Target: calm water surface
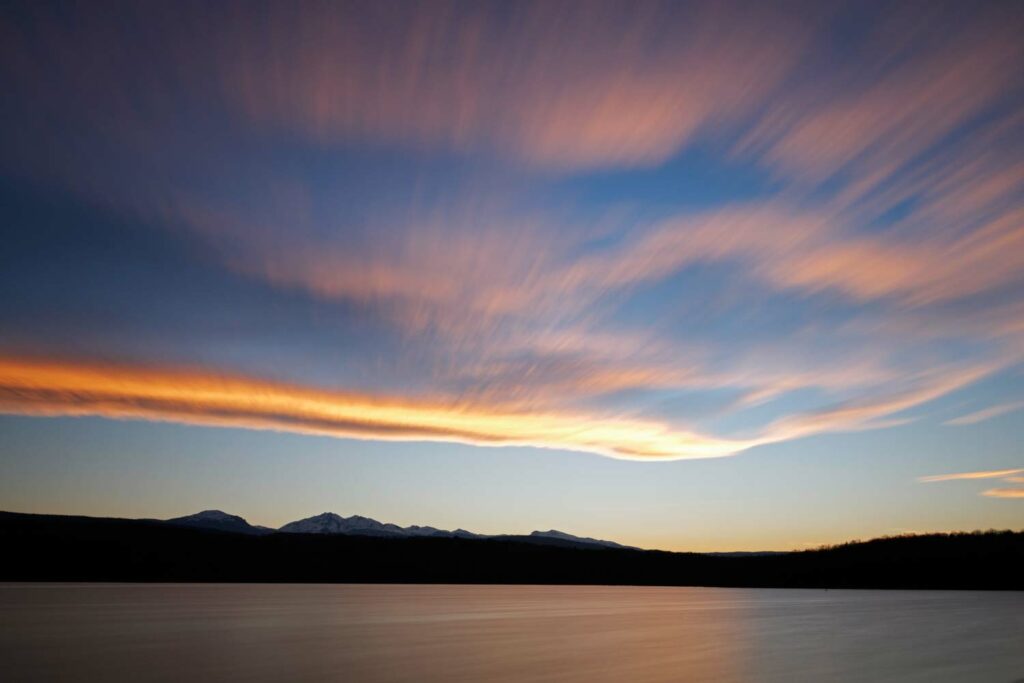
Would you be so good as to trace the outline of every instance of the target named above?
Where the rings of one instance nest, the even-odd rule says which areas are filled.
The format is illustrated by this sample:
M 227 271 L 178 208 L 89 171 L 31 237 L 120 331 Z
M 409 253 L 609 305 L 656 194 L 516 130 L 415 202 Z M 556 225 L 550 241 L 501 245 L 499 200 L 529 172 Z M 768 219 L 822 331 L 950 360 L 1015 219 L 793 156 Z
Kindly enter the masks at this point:
M 840 681 L 1024 681 L 1024 593 L 849 591 L 679 588 L 512 586 L 116 584 L 0 584 L 0 679 L 7 681 Z

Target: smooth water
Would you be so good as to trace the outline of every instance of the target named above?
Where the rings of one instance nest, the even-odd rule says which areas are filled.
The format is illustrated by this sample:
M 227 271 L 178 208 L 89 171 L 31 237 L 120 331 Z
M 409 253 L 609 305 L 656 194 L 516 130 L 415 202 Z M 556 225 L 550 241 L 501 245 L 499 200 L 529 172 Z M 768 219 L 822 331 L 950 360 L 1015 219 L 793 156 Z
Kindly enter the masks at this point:
M 7 681 L 742 681 L 988 681 L 1008 683 L 1024 680 L 1024 593 L 547 586 L 154 584 L 0 584 L 0 679 Z

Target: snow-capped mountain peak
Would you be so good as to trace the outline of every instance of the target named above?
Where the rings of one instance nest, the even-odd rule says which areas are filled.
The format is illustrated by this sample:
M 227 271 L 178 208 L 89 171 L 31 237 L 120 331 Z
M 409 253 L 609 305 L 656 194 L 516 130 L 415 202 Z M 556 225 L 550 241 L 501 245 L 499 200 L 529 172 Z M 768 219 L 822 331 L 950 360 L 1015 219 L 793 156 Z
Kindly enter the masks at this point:
M 289 523 L 281 527 L 279 531 L 286 533 L 339 534 L 347 534 L 356 533 L 366 535 L 401 535 L 403 531 L 398 525 L 382 523 L 374 519 L 356 515 L 347 518 L 331 512 L 326 512 L 319 515 Z

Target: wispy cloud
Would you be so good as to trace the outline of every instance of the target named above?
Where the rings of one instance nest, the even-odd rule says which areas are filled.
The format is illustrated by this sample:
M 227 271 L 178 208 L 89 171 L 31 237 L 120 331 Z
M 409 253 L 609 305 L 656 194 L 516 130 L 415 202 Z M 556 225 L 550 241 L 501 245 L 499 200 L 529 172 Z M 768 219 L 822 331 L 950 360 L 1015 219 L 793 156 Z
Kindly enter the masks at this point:
M 756 362 L 744 353 L 732 353 L 732 367 L 710 368 L 706 352 L 695 345 L 665 338 L 657 327 L 630 335 L 602 326 L 610 304 L 694 264 L 731 261 L 744 264 L 741 273 L 754 274 L 757 279 L 794 278 L 799 262 L 829 247 L 837 237 L 826 213 L 802 213 L 775 204 L 732 209 L 656 223 L 618 235 L 612 247 L 589 248 L 587 230 L 559 229 L 558 222 L 540 215 L 524 218 L 491 207 L 426 211 L 436 222 L 396 225 L 383 240 L 388 248 L 296 239 L 296 235 L 316 233 L 314 227 L 293 223 L 291 232 L 257 229 L 257 235 L 282 233 L 280 239 L 245 239 L 260 217 L 199 211 L 187 206 L 180 215 L 201 234 L 235 249 L 219 248 L 232 270 L 330 300 L 350 301 L 372 307 L 415 338 L 423 335 L 443 341 L 443 348 L 460 355 L 446 360 L 463 380 L 476 379 L 482 387 L 519 396 L 527 382 L 563 399 L 629 389 L 736 388 L 762 398 L 813 386 L 851 394 L 829 422 L 848 422 L 845 417 L 904 409 L 954 390 L 1010 361 L 931 365 L 927 371 L 911 362 L 887 364 L 882 351 L 848 353 L 810 368 L 807 354 L 777 354 L 770 363 Z M 881 243 L 864 258 L 876 264 L 889 260 L 895 273 L 913 256 L 890 254 Z M 883 287 L 884 278 L 864 272 L 856 259 L 844 267 L 849 276 Z M 616 347 L 596 348 L 594 340 L 617 338 Z M 863 398 L 864 388 L 877 387 L 876 397 Z
M 810 11 L 798 23 L 767 7 L 740 13 L 725 3 L 692 3 L 683 9 L 668 3 L 600 3 L 580 12 L 571 7 L 524 1 L 508 12 L 496 11 L 497 5 L 481 3 L 470 6 L 442 2 L 416 9 L 356 4 L 265 6 L 267 17 L 248 12 L 232 21 L 220 63 L 226 98 L 252 121 L 291 127 L 322 141 L 377 138 L 458 148 L 483 147 L 539 165 L 558 168 L 651 165 L 666 160 L 700 130 L 740 119 L 782 80 L 798 60 L 810 36 Z M 305 40 L 292 40 L 297 30 Z
M 984 491 L 982 495 L 989 497 L 1012 499 L 1024 499 L 1024 488 L 997 488 Z
M 132 112 L 132 104 L 159 105 L 160 95 L 143 93 L 133 61 L 146 59 L 150 71 L 190 83 L 196 93 L 217 102 L 253 128 L 290 130 L 324 146 L 370 142 L 459 150 L 483 150 L 553 169 L 654 165 L 670 157 L 700 131 L 740 120 L 783 80 L 798 61 L 811 36 L 812 6 L 797 21 L 780 9 L 729 3 L 612 2 L 556 5 L 528 0 L 506 8 L 500 3 L 433 2 L 423 5 L 353 1 L 330 3 L 224 3 L 215 7 L 184 5 L 172 12 L 120 4 L 116 25 L 84 11 L 62 26 L 45 8 L 34 8 L 35 18 L 49 26 L 48 41 L 36 44 L 16 43 L 10 50 L 22 61 L 45 51 L 96 56 L 88 71 L 63 62 L 46 74 L 48 82 L 61 82 L 109 111 L 128 116 L 152 114 L 150 109 Z M 125 90 L 115 102 L 98 95 L 115 82 Z M 180 33 L 217 38 L 181 43 Z
M 1024 483 L 1024 476 L 1013 476 L 1024 472 L 1024 468 L 968 472 L 919 477 L 918 481 L 928 483 L 961 480 L 975 480 L 998 479 L 1010 483 Z M 982 491 L 980 495 L 988 497 L 1001 498 L 1024 498 L 1024 487 L 1019 488 L 995 488 Z
M 823 183 L 841 173 L 857 180 L 845 185 L 846 197 L 852 200 L 851 189 L 858 188 L 860 197 L 886 183 L 914 159 L 1001 101 L 1008 93 L 1020 85 L 1020 74 L 1007 71 L 1020 62 L 1023 50 L 1015 36 L 1015 11 L 990 3 L 969 16 L 945 13 L 937 6 L 931 10 L 906 6 L 884 14 L 857 47 L 859 57 L 840 66 L 828 83 L 810 81 L 781 95 L 738 145 L 741 154 L 760 154 L 765 163 L 806 183 Z
M 935 482 L 959 480 L 970 480 L 1000 478 L 1008 477 L 1019 473 L 1024 472 L 1024 468 L 1013 469 L 967 472 L 925 476 L 918 479 L 921 482 Z
M 845 431 L 903 424 L 904 420 L 892 416 L 966 386 L 991 373 L 995 369 L 991 367 L 975 367 L 932 374 L 923 378 L 912 388 L 902 392 L 874 394 L 867 399 L 849 401 L 805 414 L 793 414 L 780 419 L 771 425 L 769 431 L 789 439 L 811 434 L 836 431 Z
M 957 426 L 974 424 L 1019 410 L 1024 407 L 1024 402 L 1013 402 L 994 406 L 949 420 L 944 424 Z

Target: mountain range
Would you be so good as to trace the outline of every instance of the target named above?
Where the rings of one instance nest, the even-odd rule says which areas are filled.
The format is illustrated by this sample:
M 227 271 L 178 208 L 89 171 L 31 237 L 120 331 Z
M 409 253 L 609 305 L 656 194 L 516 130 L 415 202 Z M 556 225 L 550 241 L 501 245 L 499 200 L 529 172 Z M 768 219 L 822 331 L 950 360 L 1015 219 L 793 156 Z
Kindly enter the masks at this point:
M 487 538 L 508 539 L 525 539 L 535 543 L 592 546 L 621 549 L 632 548 L 612 541 L 577 536 L 556 530 L 534 531 L 527 535 L 483 535 L 460 529 L 451 531 L 428 526 L 401 526 L 358 515 L 347 517 L 328 512 L 288 523 L 277 529 L 250 524 L 243 517 L 218 510 L 206 510 L 194 514 L 161 521 L 173 525 L 255 535 L 279 533 L 339 535 L 385 537 L 393 538 L 410 537 L 427 537 L 481 539 Z

